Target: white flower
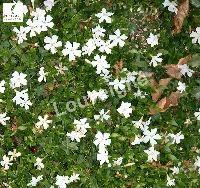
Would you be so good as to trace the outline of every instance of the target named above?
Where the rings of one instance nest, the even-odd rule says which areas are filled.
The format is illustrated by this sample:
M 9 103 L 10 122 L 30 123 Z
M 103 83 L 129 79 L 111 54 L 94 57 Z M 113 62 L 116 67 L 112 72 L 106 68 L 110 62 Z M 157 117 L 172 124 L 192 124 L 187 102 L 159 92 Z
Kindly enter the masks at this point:
M 62 52 L 64 56 L 69 55 L 69 61 L 72 61 L 76 59 L 76 57 L 81 57 L 81 50 L 78 50 L 78 49 L 80 45 L 79 43 L 74 42 L 71 44 L 68 40 L 65 45 L 65 47 L 62 51 Z
M 100 46 L 99 51 L 103 53 L 104 52 L 107 54 L 111 54 L 111 50 L 113 47 L 113 45 L 110 40 L 104 41 L 102 40 L 100 44 Z
M 82 48 L 82 55 L 86 55 L 86 53 L 89 57 L 96 48 L 96 45 L 94 39 L 91 38 L 91 40 L 90 38 Z
M 119 79 L 115 79 L 113 82 L 109 82 L 109 85 L 113 86 L 115 90 L 119 90 L 117 89 L 124 90 L 125 89 L 125 85 L 126 81 L 125 79 L 121 79 L 119 82 Z
M 94 115 L 94 119 L 97 120 L 99 120 L 103 122 L 104 120 L 108 120 L 110 117 L 110 115 L 108 115 L 109 111 L 109 109 L 106 113 L 104 109 L 103 109 L 98 113 L 101 115 Z
M 0 124 L 5 125 L 6 125 L 6 121 L 11 119 L 9 118 L 11 117 L 6 117 L 6 113 L 0 113 Z
M 35 165 L 34 163 L 35 168 L 36 166 L 38 170 L 40 170 L 44 168 L 44 164 L 42 162 L 43 159 L 42 159 L 38 157 L 36 159 Z
M 73 182 L 77 182 L 75 181 L 80 180 L 79 176 L 80 174 L 73 173 L 72 176 L 71 175 L 69 179 L 70 183 Z
M 15 102 L 17 105 L 21 105 L 20 106 L 25 108 L 27 111 L 32 104 L 29 99 L 28 92 L 27 94 L 28 90 L 28 89 L 24 90 L 23 90 L 19 92 L 20 91 L 16 91 L 16 96 L 12 99 L 14 103 Z
M 20 87 L 23 85 L 27 85 L 27 83 L 26 76 L 28 75 L 21 73 L 20 73 L 16 71 L 12 74 L 12 78 L 10 80 L 10 85 L 12 89 Z
M 168 7 L 168 10 L 171 12 L 173 12 L 177 14 L 178 9 L 175 7 L 177 7 L 177 3 L 176 5 L 175 1 L 170 2 L 169 0 L 166 0 L 162 3 L 164 7 Z
M 101 101 L 105 101 L 108 97 L 108 96 L 105 91 L 101 89 L 102 90 L 97 91 L 93 90 L 92 92 L 88 91 L 87 90 L 88 97 L 92 103 L 93 105 L 96 101 L 98 97 Z
M 194 44 L 196 43 L 200 44 L 200 27 L 197 27 L 196 29 L 196 33 L 194 30 L 190 35 L 190 37 L 194 38 L 192 40 L 193 45 Z
M 179 144 L 182 139 L 184 139 L 184 135 L 183 134 L 182 135 L 180 131 L 179 133 L 175 134 L 171 134 L 171 132 L 168 136 L 172 138 L 173 142 L 172 140 L 173 145 L 174 143 Z
M 136 135 L 134 141 L 130 144 L 133 145 L 139 145 L 142 141 L 143 143 L 143 138 L 145 137 L 141 136 L 143 137 Z
M 145 122 L 146 121 L 142 121 L 143 119 L 143 117 L 140 117 L 142 118 L 138 121 L 132 121 L 133 125 L 137 128 L 140 128 L 142 132 L 143 131 L 144 131 L 150 127 L 147 126 L 149 126 L 151 122 L 151 118 L 149 118 L 149 120 Z
M 10 158 L 5 155 L 3 157 L 3 160 L 1 162 L 1 166 L 5 167 L 4 168 L 4 170 L 8 170 L 9 168 L 13 163 L 9 163 L 13 160 L 9 159 Z
M 47 44 L 43 47 L 47 50 L 50 50 L 52 54 L 55 54 L 57 52 L 57 48 L 62 46 L 62 42 L 60 41 L 58 41 L 58 36 L 54 35 L 51 37 L 47 37 L 47 35 L 44 39 L 44 42 Z
M 18 30 L 15 26 L 13 30 L 15 32 L 17 36 L 18 44 L 19 44 L 23 43 L 24 40 L 27 40 L 27 37 L 26 36 L 29 31 L 30 31 L 29 27 L 25 27 L 21 26 L 20 27 Z
M 175 186 L 175 179 L 171 179 L 167 174 L 167 186 Z
M 68 70 L 68 68 L 67 67 L 62 65 L 62 63 L 59 63 L 59 65 L 54 67 L 57 69 L 58 72 L 57 75 L 59 74 L 63 75 L 66 73 L 64 72 Z
M 27 14 L 28 10 L 27 6 L 25 5 L 20 1 L 18 1 L 15 5 L 13 9 L 13 12 L 22 12 L 23 14 Z
M 80 142 L 80 139 L 84 137 L 85 137 L 85 133 L 83 134 L 82 132 L 74 131 L 69 132 L 71 133 L 67 133 L 67 135 L 72 141 L 77 140 L 75 141 Z
M 133 95 L 136 97 L 140 97 L 142 99 L 146 97 L 146 95 L 149 95 L 147 93 L 142 91 L 138 88 L 137 93 L 136 91 Z
M 116 34 L 114 35 L 109 35 L 109 39 L 112 41 L 112 45 L 115 46 L 117 46 L 119 44 L 120 47 L 123 47 L 125 44 L 125 42 L 124 42 L 128 37 L 123 34 L 122 36 L 121 33 L 119 29 L 117 29 L 114 33 Z
M 66 188 L 67 186 L 68 183 L 69 185 L 70 181 L 70 180 L 68 176 L 61 176 L 57 175 L 56 177 L 56 181 L 55 185 L 56 185 L 60 188 Z
M 42 82 L 44 80 L 46 83 L 46 76 L 48 73 L 49 72 L 44 72 L 44 67 L 41 67 L 39 71 L 39 73 L 38 82 Z
M 200 173 L 200 157 L 198 155 L 195 161 L 194 166 L 197 170 L 198 168 L 199 175 Z
M 120 166 L 122 163 L 123 157 L 119 157 L 118 159 L 113 162 L 113 166 Z
M 194 113 L 194 115 L 197 119 L 198 120 L 200 121 L 200 108 L 199 111 Z
M 122 101 L 121 105 L 117 110 L 121 115 L 125 116 L 125 118 L 131 117 L 130 116 L 130 115 L 132 112 L 131 103 L 125 102 Z
M 44 3 L 45 7 L 47 11 L 51 10 L 54 5 L 54 0 L 45 0 Z
M 182 64 L 184 65 L 178 65 L 178 67 L 180 70 L 181 74 L 185 76 L 187 74 L 190 78 L 194 72 L 194 71 L 189 68 L 187 64 Z
M 100 161 L 100 165 L 103 165 L 105 163 L 109 163 L 108 155 L 108 151 L 106 149 L 105 151 L 101 151 L 101 152 L 97 154 L 97 160 Z
M 93 143 L 97 146 L 99 146 L 99 151 L 105 150 L 106 146 L 111 144 L 111 139 L 109 139 L 110 135 L 109 133 L 101 133 L 99 130 L 95 136 L 95 141 Z
M 114 14 L 110 12 L 107 12 L 105 8 L 103 8 L 101 12 L 97 14 L 94 15 L 99 18 L 99 23 L 102 23 L 105 19 L 106 23 L 111 23 L 111 21 L 112 21 L 110 17 Z
M 75 125 L 77 131 L 82 130 L 89 128 L 90 128 L 89 123 L 87 123 L 87 118 L 83 118 L 79 120 L 77 120 L 75 119 L 73 124 Z
M 5 80 L 2 80 L 0 83 L 0 93 L 4 93 L 5 91 Z
M 178 174 L 179 174 L 179 170 L 180 172 L 179 167 L 175 167 L 175 166 L 172 168 L 169 169 L 172 170 L 173 174 L 172 172 L 173 175 Z
M 14 151 L 9 151 L 8 154 L 9 155 L 12 157 L 9 159 L 13 160 L 16 160 L 16 158 L 21 156 L 21 153 L 16 151 L 16 149 L 12 150 Z
M 96 27 L 92 29 L 93 37 L 94 38 L 104 37 L 105 35 L 106 30 L 103 28 L 99 26 L 101 25 L 97 25 Z
M 149 143 L 153 146 L 158 143 L 155 141 L 161 139 L 161 136 L 159 134 L 155 134 L 157 133 L 157 128 L 153 128 L 155 129 L 151 129 L 150 131 L 146 129 L 145 129 L 143 133 L 144 135 L 143 141 L 144 143 L 151 142 Z
M 154 45 L 158 45 L 158 36 L 157 35 L 153 35 L 151 32 L 149 38 L 147 38 L 147 43 L 151 45 L 151 47 L 156 46 Z
M 91 62 L 91 63 L 94 68 L 95 66 L 97 70 L 96 73 L 99 74 L 104 73 L 102 74 L 108 75 L 109 73 L 110 72 L 106 69 L 110 68 L 110 64 L 108 64 L 108 62 L 106 60 L 106 56 L 101 56 L 97 55 L 93 58 L 96 60 Z
M 49 126 L 49 124 L 53 123 L 52 122 L 52 120 L 48 120 L 48 115 L 47 114 L 43 116 L 45 117 L 43 118 L 40 116 L 38 116 L 38 120 L 40 120 L 35 124 L 37 125 L 35 125 L 37 129 L 41 129 L 42 128 L 46 130 Z
M 32 181 L 31 179 L 30 183 L 27 184 L 27 186 L 36 186 L 39 181 L 43 180 L 43 175 L 38 176 L 36 179 L 36 177 L 32 177 Z
M 150 65 L 154 65 L 152 66 L 155 67 L 159 64 L 157 63 L 160 63 L 164 60 L 160 57 L 162 54 L 163 53 L 159 53 L 155 56 L 151 56 L 152 58 L 151 63 L 150 61 Z
M 186 87 L 185 83 L 183 83 L 179 81 L 178 84 L 177 90 L 181 92 L 181 94 L 184 90 L 185 92 Z
M 137 72 L 133 72 L 135 71 L 131 72 L 128 72 L 126 76 L 126 83 L 134 82 L 132 83 L 134 83 L 136 79 Z
M 108 97 L 108 96 L 105 91 L 106 90 L 100 89 L 98 92 L 98 97 L 101 101 L 105 101 Z
M 146 161 L 150 162 L 157 161 L 157 158 L 160 153 L 161 152 L 156 151 L 153 146 L 151 147 L 147 150 L 144 150 L 144 151 L 148 156 L 148 160 Z

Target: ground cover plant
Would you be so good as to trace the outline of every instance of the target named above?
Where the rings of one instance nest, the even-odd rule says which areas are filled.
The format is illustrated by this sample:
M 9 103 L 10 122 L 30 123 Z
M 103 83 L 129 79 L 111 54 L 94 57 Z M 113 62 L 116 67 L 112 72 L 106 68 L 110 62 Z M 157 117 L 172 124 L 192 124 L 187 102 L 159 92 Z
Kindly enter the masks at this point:
M 173 187 L 199 188 L 200 184 L 200 76 L 200 0 L 182 0 L 178 1 L 162 0 L 63 0 L 25 0 L 17 3 L 24 15 L 23 22 L 17 23 L 1 22 L 0 29 L 0 143 L 0 187 L 22 188 L 26 187 L 57 188 L 75 187 L 92 188 L 129 188 L 152 187 L 156 188 Z M 13 2 L 4 0 L 4 4 Z

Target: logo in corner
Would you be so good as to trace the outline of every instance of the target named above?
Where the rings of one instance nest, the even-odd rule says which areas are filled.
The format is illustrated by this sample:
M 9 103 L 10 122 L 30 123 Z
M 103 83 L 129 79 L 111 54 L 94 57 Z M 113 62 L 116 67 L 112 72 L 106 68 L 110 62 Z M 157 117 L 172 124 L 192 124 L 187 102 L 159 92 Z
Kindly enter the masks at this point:
M 26 14 L 28 12 L 27 7 L 20 2 L 16 2 L 18 3 L 3 3 L 3 22 L 23 22 L 23 18 L 24 14 Z

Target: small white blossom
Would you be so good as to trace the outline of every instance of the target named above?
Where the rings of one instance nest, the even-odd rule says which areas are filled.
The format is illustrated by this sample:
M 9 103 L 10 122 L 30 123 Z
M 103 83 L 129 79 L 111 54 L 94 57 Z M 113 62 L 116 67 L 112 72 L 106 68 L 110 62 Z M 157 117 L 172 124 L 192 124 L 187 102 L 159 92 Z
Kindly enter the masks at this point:
M 102 109 L 99 113 L 99 115 L 94 115 L 94 119 L 97 120 L 99 120 L 103 122 L 104 120 L 108 120 L 110 117 L 110 115 L 108 115 L 109 111 L 109 109 L 106 113 L 104 109 Z
M 177 8 L 176 9 L 177 5 L 175 1 L 170 2 L 172 1 L 166 0 L 162 3 L 164 7 L 168 7 L 168 10 L 171 12 L 173 12 L 177 14 L 178 9 Z
M 185 91 L 186 87 L 185 83 L 183 83 L 179 81 L 178 84 L 177 90 L 181 92 L 181 93 Z
M 48 73 L 49 72 L 44 72 L 44 67 L 41 67 L 39 71 L 39 73 L 38 82 L 42 82 L 44 80 L 45 83 L 46 81 L 46 76 Z
M 40 170 L 44 168 L 44 164 L 42 162 L 43 159 L 42 159 L 38 157 L 36 159 L 35 165 L 34 163 L 35 168 L 36 166 L 38 170 Z
M 144 143 L 151 142 L 149 143 L 153 146 L 158 143 L 157 142 L 156 140 L 160 140 L 161 138 L 162 137 L 158 134 L 157 133 L 157 128 L 156 128 L 149 130 L 145 129 L 143 133 L 144 135 L 143 141 Z
M 143 143 L 143 140 L 144 136 L 141 137 L 141 136 L 136 135 L 134 141 L 130 144 L 133 145 L 139 145 L 142 141 Z
M 105 35 L 106 30 L 103 28 L 99 26 L 101 25 L 97 25 L 96 27 L 92 29 L 93 37 L 94 38 L 104 37 Z
M 149 38 L 147 38 L 147 43 L 151 45 L 151 47 L 155 47 L 153 46 L 158 45 L 158 36 L 151 33 L 150 34 Z
M 159 64 L 157 63 L 160 63 L 164 60 L 160 57 L 162 54 L 163 53 L 159 53 L 155 56 L 151 56 L 152 58 L 151 63 L 150 61 L 150 65 L 154 65 L 152 66 L 155 67 Z
M 37 125 L 35 125 L 37 129 L 41 129 L 42 128 L 46 130 L 49 126 L 50 123 L 51 125 L 52 121 L 53 120 L 48 120 L 48 115 L 47 114 L 43 116 L 45 117 L 43 119 L 42 116 L 38 116 L 38 120 L 40 120 L 35 124 Z
M 200 175 L 200 157 L 198 155 L 195 161 L 194 166 L 197 170 L 198 168 L 198 172 Z
M 195 32 L 194 30 L 190 35 L 190 37 L 194 38 L 192 40 L 193 45 L 194 44 L 196 43 L 200 44 L 200 27 L 197 27 Z
M 89 57 L 96 48 L 96 45 L 94 39 L 91 38 L 91 40 L 90 38 L 82 48 L 82 55 L 86 55 L 86 53 Z
M 125 85 L 126 81 L 125 79 L 118 80 L 120 79 L 116 79 L 112 82 L 109 82 L 109 85 L 113 86 L 115 90 L 119 90 L 117 89 L 124 90 L 125 89 Z
M 16 151 L 16 149 L 12 150 L 14 151 L 9 151 L 8 154 L 9 155 L 12 157 L 9 159 L 13 160 L 16 160 L 16 158 L 21 156 L 21 153 Z
M 120 47 L 123 47 L 125 44 L 125 42 L 124 42 L 128 37 L 123 34 L 122 36 L 121 33 L 119 29 L 117 29 L 114 33 L 116 34 L 114 35 L 109 35 L 109 39 L 112 41 L 111 45 L 116 46 L 119 44 Z
M 39 181 L 43 180 L 43 175 L 38 176 L 36 179 L 36 177 L 32 177 L 32 181 L 31 179 L 30 183 L 27 184 L 27 186 L 31 186 L 35 187 L 38 183 Z
M 104 52 L 107 54 L 111 54 L 111 50 L 113 47 L 113 45 L 110 40 L 104 41 L 102 40 L 100 44 L 100 46 L 99 51 L 103 53 Z
M 194 71 L 189 68 L 187 64 L 182 64 L 184 65 L 178 65 L 178 69 L 179 68 L 182 75 L 186 76 L 186 73 L 190 78 L 194 72 Z
M 27 40 L 27 36 L 26 36 L 29 31 L 30 31 L 29 27 L 25 27 L 21 26 L 20 27 L 18 30 L 15 26 L 13 30 L 15 32 L 17 36 L 18 44 L 24 43 L 22 42 L 26 40 Z
M 4 154 L 3 159 L 1 162 L 1 166 L 5 167 L 4 168 L 4 170 L 8 170 L 9 168 L 13 163 L 10 163 L 12 160 L 8 157 L 5 155 Z
M 59 186 L 57 187 L 60 188 L 65 188 L 68 186 L 66 185 L 70 183 L 70 180 L 68 176 L 61 176 L 57 175 L 56 177 L 56 181 L 55 185 Z
M 80 45 L 79 43 L 74 42 L 71 44 L 68 40 L 65 45 L 65 47 L 62 51 L 62 52 L 64 56 L 68 55 L 69 57 L 69 61 L 72 61 L 76 59 L 76 57 L 81 57 L 81 50 L 78 50 L 78 49 Z
M 24 85 L 28 85 L 27 84 L 26 76 L 28 75 L 21 73 L 20 73 L 16 71 L 12 74 L 12 78 L 10 80 L 10 85 L 12 89 L 20 87 Z
M 46 36 L 44 39 L 44 42 L 47 44 L 43 47 L 47 50 L 50 50 L 52 54 L 55 54 L 57 52 L 57 48 L 62 46 L 62 42 L 60 41 L 58 41 L 58 36 L 54 35 L 51 37 Z
M 198 119 L 196 120 L 200 121 L 200 109 L 199 107 L 199 111 L 194 113 L 194 116 Z
M 11 119 L 9 118 L 11 117 L 6 117 L 6 113 L 0 113 L 0 124 L 5 125 L 6 125 L 6 121 Z
M 180 167 L 175 167 L 175 166 L 172 168 L 169 169 L 172 170 L 173 174 L 172 172 L 173 175 L 178 174 L 179 174 L 180 169 L 178 168 Z
M 44 3 L 45 7 L 47 11 L 51 10 L 54 5 L 54 0 L 45 0 Z
M 111 23 L 111 21 L 112 21 L 110 17 L 114 14 L 110 12 L 107 12 L 105 8 L 103 8 L 101 12 L 97 14 L 94 15 L 99 18 L 99 23 L 102 23 L 105 19 L 106 23 Z
M 167 174 L 167 186 L 175 186 L 175 179 L 170 178 Z
M 157 161 L 157 158 L 160 153 L 161 152 L 156 151 L 153 146 L 151 147 L 147 150 L 144 150 L 144 151 L 148 156 L 148 160 L 146 161 L 150 162 Z
M 100 163 L 100 165 L 103 165 L 105 163 L 109 163 L 108 155 L 108 151 L 106 150 L 102 151 L 101 152 L 97 154 L 97 159 Z
M 130 115 L 132 112 L 131 103 L 125 102 L 122 101 L 121 105 L 117 110 L 118 112 L 126 118 L 130 117 Z
M 0 93 L 4 93 L 5 91 L 5 80 L 2 80 L 0 83 Z
M 99 151 L 105 150 L 105 148 L 106 146 L 111 144 L 111 139 L 109 139 L 110 135 L 109 133 L 101 133 L 99 130 L 95 136 L 95 141 L 93 143 L 97 146 L 99 146 Z
M 179 144 L 181 140 L 185 139 L 184 138 L 184 135 L 180 132 L 176 134 L 171 134 L 171 132 L 168 136 L 172 138 L 172 143 L 175 144 L 173 143 Z
M 123 157 L 119 157 L 118 159 L 113 162 L 113 166 L 120 166 L 122 163 Z

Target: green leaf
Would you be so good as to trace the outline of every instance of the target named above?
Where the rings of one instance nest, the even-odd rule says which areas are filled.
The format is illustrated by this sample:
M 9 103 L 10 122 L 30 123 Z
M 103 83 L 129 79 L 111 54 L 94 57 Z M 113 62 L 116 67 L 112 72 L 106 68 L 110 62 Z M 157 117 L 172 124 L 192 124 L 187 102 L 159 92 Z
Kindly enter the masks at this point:
M 193 67 L 200 67 L 200 54 L 194 54 L 191 61 L 190 60 L 190 65 Z
M 191 0 L 192 5 L 193 5 L 198 8 L 200 7 L 200 0 Z

